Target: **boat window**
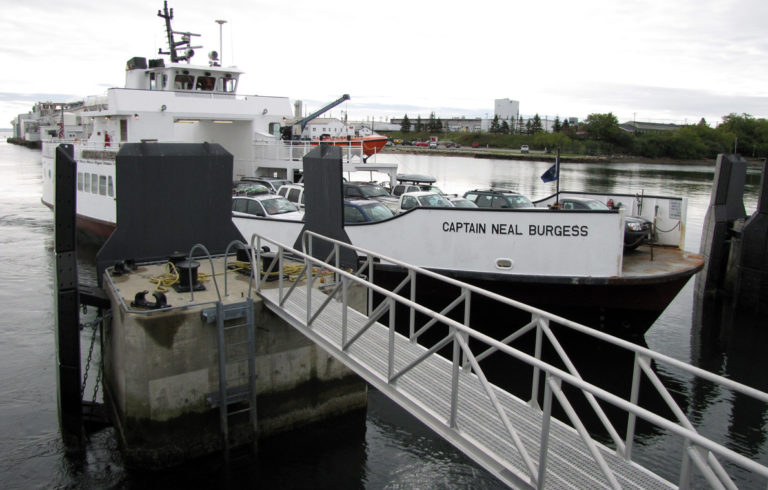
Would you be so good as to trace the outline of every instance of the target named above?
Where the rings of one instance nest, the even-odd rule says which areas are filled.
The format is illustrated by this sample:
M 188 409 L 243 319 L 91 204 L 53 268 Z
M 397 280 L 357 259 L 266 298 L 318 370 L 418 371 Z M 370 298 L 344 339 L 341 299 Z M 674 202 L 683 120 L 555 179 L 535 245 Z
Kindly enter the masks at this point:
M 102 195 L 106 195 L 107 187 L 107 181 L 106 176 L 101 175 L 100 177 L 99 175 L 99 194 Z
M 91 174 L 91 193 L 97 194 L 98 193 L 98 189 L 99 177 L 97 174 Z
M 216 81 L 215 77 L 207 76 L 197 76 L 196 90 L 209 91 L 214 91 Z
M 175 83 L 174 90 L 192 90 L 194 82 L 194 76 L 191 75 L 177 74 L 175 78 Z
M 222 79 L 222 92 L 233 93 L 236 91 L 236 86 L 237 80 L 231 76 L 227 76 Z
M 157 78 L 156 73 L 152 72 L 150 73 L 149 74 L 149 89 L 152 90 L 156 90 L 158 89 L 157 84 Z
M 84 183 L 82 191 L 86 192 L 90 192 L 90 174 L 85 172 L 84 176 L 83 185 Z
M 273 135 L 279 135 L 280 133 L 280 127 L 281 127 L 280 123 L 279 123 L 274 122 L 269 124 L 269 133 Z
M 108 196 L 114 197 L 114 189 L 113 178 L 112 176 L 108 176 L 107 192 Z
M 82 172 L 78 172 L 77 177 L 77 190 L 82 191 L 83 189 L 83 174 Z

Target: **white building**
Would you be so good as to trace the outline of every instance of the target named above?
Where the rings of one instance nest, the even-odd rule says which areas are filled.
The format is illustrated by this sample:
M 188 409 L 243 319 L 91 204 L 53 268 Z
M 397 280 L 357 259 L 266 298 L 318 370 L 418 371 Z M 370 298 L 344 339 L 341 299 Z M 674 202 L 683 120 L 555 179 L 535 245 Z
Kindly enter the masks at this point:
M 331 137 L 340 137 L 355 134 L 353 125 L 346 125 L 338 119 L 334 118 L 316 118 L 309 122 L 302 133 L 302 138 L 306 138 L 314 140 L 319 139 L 323 134 Z
M 513 121 L 517 121 L 519 114 L 519 101 L 515 101 L 507 98 L 505 99 L 495 99 L 494 104 L 494 115 L 498 117 L 500 120 Z

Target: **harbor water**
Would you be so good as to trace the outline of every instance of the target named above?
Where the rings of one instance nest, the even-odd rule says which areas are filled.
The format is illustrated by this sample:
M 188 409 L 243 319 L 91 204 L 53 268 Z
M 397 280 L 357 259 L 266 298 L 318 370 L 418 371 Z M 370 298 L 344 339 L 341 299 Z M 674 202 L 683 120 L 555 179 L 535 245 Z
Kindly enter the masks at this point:
M 357 418 L 280 437 L 260 445 L 258 458 L 235 463 L 233 471 L 225 476 L 218 458 L 162 472 L 145 473 L 129 470 L 123 464 L 113 428 L 91 434 L 85 454 L 66 454 L 58 432 L 56 388 L 53 215 L 41 202 L 40 152 L 5 143 L 5 134 L 0 139 L 0 300 L 2 307 L 0 345 L 0 488 L 158 488 L 191 486 L 253 488 L 502 488 L 496 479 L 376 391 L 370 390 L 368 410 Z M 712 185 L 714 165 L 623 164 L 609 165 L 565 165 L 561 171 L 561 189 L 584 191 L 676 195 L 688 197 L 687 250 L 698 251 L 702 224 Z M 741 342 L 738 349 L 716 345 L 701 346 L 696 336 L 692 280 L 644 336 L 647 347 L 767 391 L 767 364 L 764 342 Z M 400 172 L 434 175 L 443 191 L 454 193 L 491 186 L 512 188 L 536 200 L 554 192 L 554 183 L 543 184 L 539 177 L 551 163 L 405 155 L 379 155 L 380 161 L 397 161 Z M 700 430 L 734 450 L 768 465 L 768 415 L 763 407 L 746 406 L 730 394 L 710 393 L 702 398 L 685 378 L 671 372 L 660 372 L 678 389 L 687 413 Z M 675 481 L 681 447 L 662 433 L 639 434 L 638 451 L 652 469 Z M 80 278 L 93 283 L 95 249 L 81 246 L 78 259 Z M 748 212 L 754 210 L 761 170 L 757 167 L 749 169 L 745 202 Z M 745 473 L 736 473 L 739 488 L 765 488 L 765 483 Z M 86 351 L 92 337 L 85 329 L 80 343 Z M 91 399 L 93 373 L 85 397 Z M 607 360 L 595 359 L 598 370 Z

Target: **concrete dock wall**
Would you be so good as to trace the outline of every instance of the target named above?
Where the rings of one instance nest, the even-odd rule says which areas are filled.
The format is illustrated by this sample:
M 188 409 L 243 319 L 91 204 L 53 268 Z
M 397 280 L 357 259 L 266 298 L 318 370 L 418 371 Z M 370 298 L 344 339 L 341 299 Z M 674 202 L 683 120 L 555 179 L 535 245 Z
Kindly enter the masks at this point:
M 137 288 L 130 282 L 152 274 L 141 269 L 134 274 L 111 278 L 112 287 L 106 288 L 112 303 L 112 318 L 105 327 L 103 351 L 105 392 L 119 433 L 126 462 L 129 466 L 147 468 L 167 467 L 195 457 L 218 451 L 222 448 L 218 408 L 210 407 L 205 396 L 218 391 L 218 356 L 216 323 L 206 323 L 200 312 L 209 304 L 170 310 L 139 311 L 126 306 Z M 367 403 L 367 386 L 361 379 L 267 309 L 256 299 L 254 303 L 256 342 L 256 372 L 258 437 L 266 437 L 365 408 Z M 253 436 L 246 413 L 230 418 L 230 439 L 234 445 L 252 442 Z M 227 364 L 228 387 L 246 384 L 248 372 L 246 359 Z M 242 302 L 240 289 L 248 286 L 244 275 L 230 280 L 230 295 Z M 189 301 L 188 294 L 168 293 L 168 303 L 177 306 Z M 245 328 L 230 331 L 227 343 L 233 343 L 245 337 Z M 226 358 L 245 357 L 230 349 Z M 203 301 L 205 293 L 196 293 L 195 301 Z

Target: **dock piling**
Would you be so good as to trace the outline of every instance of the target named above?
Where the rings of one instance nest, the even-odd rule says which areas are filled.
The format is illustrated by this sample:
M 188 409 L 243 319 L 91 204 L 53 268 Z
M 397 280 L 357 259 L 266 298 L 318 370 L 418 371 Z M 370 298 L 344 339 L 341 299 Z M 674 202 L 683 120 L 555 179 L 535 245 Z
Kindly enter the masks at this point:
M 56 329 L 58 409 L 59 421 L 63 440 L 67 450 L 82 450 L 84 442 L 83 423 L 81 407 L 81 369 L 80 362 L 78 273 L 77 268 L 75 218 L 76 166 L 73 146 L 64 144 L 56 148 L 55 183 L 55 237 L 57 305 Z

